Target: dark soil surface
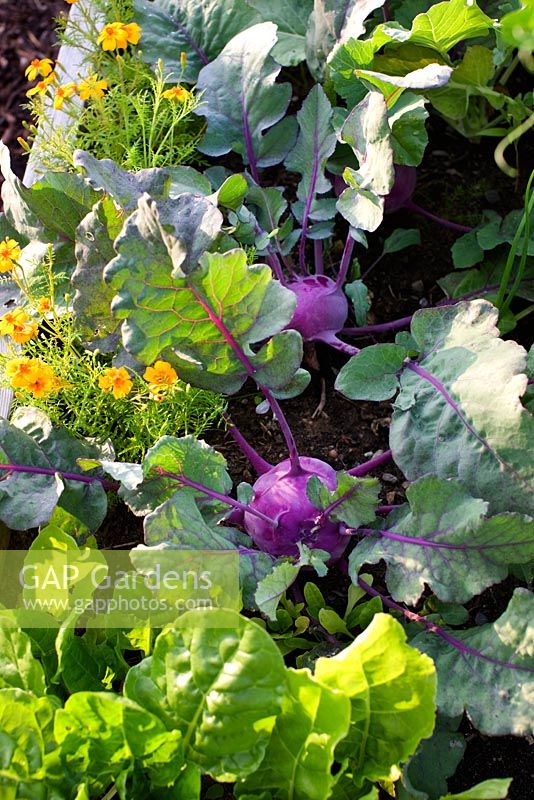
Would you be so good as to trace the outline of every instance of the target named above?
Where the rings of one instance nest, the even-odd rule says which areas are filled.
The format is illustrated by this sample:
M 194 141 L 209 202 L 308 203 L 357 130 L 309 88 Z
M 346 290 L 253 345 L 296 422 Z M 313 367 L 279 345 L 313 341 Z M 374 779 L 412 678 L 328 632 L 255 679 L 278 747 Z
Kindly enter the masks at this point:
M 283 405 L 301 453 L 323 459 L 339 469 L 351 467 L 387 449 L 391 403 L 354 403 L 334 393 L 333 383 L 344 358 L 318 347 L 310 388 L 300 397 Z M 421 169 L 415 201 L 431 211 L 463 224 L 476 224 L 483 209 L 492 207 L 502 213 L 519 207 L 527 171 L 524 157 L 523 171 L 517 184 L 504 177 L 493 162 L 493 142 L 472 143 L 460 138 L 439 119 L 429 121 L 430 143 Z M 373 303 L 368 324 L 390 321 L 435 303 L 443 296 L 435 281 L 452 270 L 450 247 L 458 234 L 402 211 L 387 218 L 378 235 L 370 237 L 369 251 L 356 248 L 364 273 L 380 253 L 383 241 L 395 227 L 419 227 L 423 245 L 384 258 L 367 279 Z M 2 139 L 10 148 L 16 173 L 22 176 L 26 164 L 16 138 L 25 135 L 22 123 L 25 114 L 21 109 L 28 86 L 23 72 L 33 57 L 54 57 L 53 18 L 69 9 L 64 0 L 0 0 L 0 127 Z M 450 791 L 460 791 L 491 777 L 513 777 L 510 800 L 531 800 L 533 752 L 530 740 L 511 736 L 493 738 L 480 735 L 465 719 L 461 726 L 467 740 L 467 752 L 455 776 L 449 781 Z M 230 401 L 229 410 L 234 421 L 265 459 L 275 463 L 286 456 L 283 439 L 275 422 L 269 417 L 255 414 L 255 395 L 244 393 Z M 123 507 L 117 504 L 97 536 L 101 547 L 129 547 L 142 540 L 142 524 Z M 503 611 L 517 583 L 510 580 L 478 597 L 470 609 L 475 625 L 494 619 Z M 234 481 L 254 481 L 254 476 L 229 435 L 216 430 L 205 437 L 225 454 Z M 375 473 L 382 483 L 383 502 L 389 504 L 403 502 L 405 485 L 403 477 L 392 462 Z M 339 240 L 325 256 L 326 265 L 339 262 L 343 242 Z M 513 338 L 528 346 L 528 321 L 513 332 Z M 329 591 L 328 582 L 322 587 L 332 605 L 336 604 L 335 581 Z M 16 547 L 24 547 L 32 538 L 17 535 Z M 316 412 L 323 389 L 325 393 L 324 410 Z M 362 346 L 379 340 L 370 337 L 359 342 Z

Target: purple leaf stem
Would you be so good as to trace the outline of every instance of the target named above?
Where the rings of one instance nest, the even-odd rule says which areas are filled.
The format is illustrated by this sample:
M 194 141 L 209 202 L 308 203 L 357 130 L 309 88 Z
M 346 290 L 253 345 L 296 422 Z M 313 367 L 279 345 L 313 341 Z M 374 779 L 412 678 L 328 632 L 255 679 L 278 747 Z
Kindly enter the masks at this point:
M 247 458 L 258 475 L 268 472 L 273 466 L 259 455 L 259 454 L 246 439 L 227 413 L 223 413 L 223 418 L 226 422 L 228 427 L 227 430 L 239 447 L 242 452 Z
M 410 325 L 413 315 L 410 315 L 390 322 L 358 327 L 348 327 L 342 329 L 341 333 L 354 336 L 380 333 L 407 327 Z
M 465 233 L 471 232 L 473 228 L 450 221 L 433 214 L 411 200 L 405 202 L 404 207 L 411 211 L 427 218 L 443 226 L 453 230 Z
M 309 216 L 315 193 L 319 164 L 318 124 L 316 120 L 314 135 L 314 145 L 313 164 L 309 190 L 307 195 L 303 214 L 302 227 L 302 231 L 299 244 L 299 264 L 301 273 L 305 274 L 307 272 L 305 262 L 305 247 Z
M 467 544 L 455 544 L 447 542 L 442 542 L 402 535 L 389 530 L 384 530 L 368 528 L 351 529 L 352 533 L 368 535 L 378 534 L 385 538 L 400 542 L 429 548 L 455 550 L 459 550 L 463 551 L 468 550 L 480 551 L 498 548 L 509 547 L 514 543 L 507 542 L 487 543 L 475 545 Z M 528 541 L 521 542 L 521 544 L 533 544 L 534 540 Z
M 358 576 L 357 581 L 360 587 L 367 593 L 373 596 L 380 598 L 384 605 L 403 614 L 409 620 L 423 625 L 428 631 L 436 634 L 447 643 L 460 651 L 464 656 L 469 655 L 486 661 L 499 666 L 519 671 L 534 672 L 534 668 L 529 667 L 516 664 L 491 657 L 476 649 L 471 647 L 455 637 L 439 626 L 422 616 L 405 608 L 388 597 L 383 595 L 360 578 Z
M 66 480 L 72 480 L 88 484 L 96 482 L 100 482 L 104 489 L 115 491 L 119 485 L 115 482 L 107 480 L 98 476 L 89 476 L 63 471 L 58 469 L 44 468 L 26 465 L 0 464 L 0 471 L 5 470 L 11 472 L 17 472 L 40 475 L 51 475 L 49 476 L 59 475 Z
M 390 513 L 404 504 L 384 504 L 386 505 L 382 505 L 378 506 L 376 510 L 377 514 L 386 514 L 386 515 Z
M 349 475 L 357 477 L 363 477 L 373 470 L 385 465 L 392 459 L 392 451 L 388 450 L 383 453 L 361 464 L 346 471 Z
M 320 275 L 324 274 L 323 248 L 322 240 L 315 239 L 314 242 L 314 256 L 315 274 Z
M 209 60 L 204 52 L 196 43 L 193 39 L 187 28 L 174 18 L 169 16 L 167 18 L 180 32 L 188 42 L 192 48 L 197 54 L 204 65 L 210 64 Z
M 295 441 L 283 412 L 277 400 L 268 388 L 257 381 L 255 377 L 256 370 L 238 343 L 210 306 L 193 286 L 190 286 L 190 290 L 217 329 L 221 334 L 245 369 L 247 375 L 253 379 L 260 390 L 264 395 L 273 413 L 277 420 L 286 443 L 291 464 L 290 475 L 300 474 L 302 470 Z
M 248 114 L 246 108 L 245 97 L 242 95 L 241 100 L 242 115 L 244 136 L 247 158 L 253 180 L 257 183 L 259 182 L 256 159 L 253 147 L 248 118 Z
M 355 242 L 350 233 L 347 236 L 343 253 L 336 282 L 336 287 L 342 286 L 344 284 L 348 271 Z
M 269 247 L 267 251 L 266 260 L 270 267 L 274 275 L 279 282 L 283 285 L 285 285 L 286 281 L 284 274 L 282 270 L 280 262 L 276 254 L 273 250 Z
M 276 528 L 278 524 L 277 521 L 262 513 L 262 512 L 226 495 L 224 495 L 203 485 L 191 480 L 180 474 L 169 472 L 160 468 L 154 468 L 154 471 L 158 476 L 170 478 L 183 485 L 194 489 L 210 497 L 242 511 L 258 517 Z

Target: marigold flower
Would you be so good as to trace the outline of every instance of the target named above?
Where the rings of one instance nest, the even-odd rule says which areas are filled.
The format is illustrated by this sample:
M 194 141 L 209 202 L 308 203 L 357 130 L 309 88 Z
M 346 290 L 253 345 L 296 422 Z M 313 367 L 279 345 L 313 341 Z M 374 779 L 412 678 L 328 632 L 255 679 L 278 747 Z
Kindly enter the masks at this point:
M 75 83 L 71 82 L 61 86 L 57 86 L 53 104 L 55 109 L 62 109 L 64 101 L 73 96 L 77 92 L 77 87 Z
M 98 380 L 99 387 L 105 392 L 112 392 L 115 399 L 119 399 L 126 396 L 130 391 L 133 385 L 133 381 L 131 380 L 127 371 L 124 367 L 116 368 L 112 367 L 105 370 Z
M 9 336 L 17 343 L 21 344 L 25 343 L 36 336 L 38 328 L 37 323 L 29 317 L 22 308 L 17 307 L 13 310 L 8 312 L 0 318 L 0 334 Z
M 51 311 L 52 307 L 52 303 L 50 298 L 46 297 L 42 297 L 37 299 L 36 306 L 36 310 L 41 314 L 45 314 Z
M 20 257 L 22 252 L 18 242 L 17 241 L 6 236 L 4 240 L 0 244 L 0 272 L 4 272 L 11 271 Z
M 26 92 L 26 97 L 31 97 L 37 94 L 44 95 L 47 91 L 48 87 L 55 82 L 56 78 L 56 72 L 52 72 L 46 77 L 37 83 L 36 85 Z
M 90 99 L 99 99 L 103 97 L 105 91 L 108 87 L 107 81 L 98 78 L 98 74 L 93 74 L 80 82 L 78 86 L 78 92 L 80 99 L 84 101 Z
M 53 70 L 53 61 L 47 57 L 42 59 L 33 59 L 25 71 L 25 75 L 29 81 L 33 81 L 39 76 L 44 78 L 51 74 Z
M 59 389 L 56 385 L 57 379 L 50 366 L 37 359 L 22 358 L 14 359 L 7 362 L 5 369 L 5 373 L 11 380 L 11 387 L 18 388 L 31 392 L 35 397 L 39 398 Z
M 153 366 L 147 368 L 143 376 L 149 385 L 149 388 L 152 393 L 157 393 L 157 390 L 163 387 L 169 387 L 178 380 L 178 375 L 172 366 L 168 362 L 161 360 L 157 360 Z
M 64 0 L 69 4 L 74 4 L 78 2 L 78 0 Z
M 129 23 L 127 24 L 117 21 L 105 25 L 98 37 L 97 42 L 102 45 L 102 50 L 109 51 L 119 49 L 125 49 L 130 44 L 137 45 L 141 37 L 141 29 L 139 25 L 135 23 Z
M 190 98 L 191 94 L 189 91 L 180 86 L 175 86 L 167 90 L 162 93 L 162 97 L 171 101 L 174 102 L 184 103 Z

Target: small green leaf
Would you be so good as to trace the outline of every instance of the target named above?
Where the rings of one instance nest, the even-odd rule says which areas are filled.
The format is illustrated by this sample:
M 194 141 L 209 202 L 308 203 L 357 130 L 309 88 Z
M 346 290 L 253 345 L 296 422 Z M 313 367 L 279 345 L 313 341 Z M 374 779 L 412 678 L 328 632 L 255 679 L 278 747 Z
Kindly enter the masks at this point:
M 375 520 L 375 513 L 378 502 L 379 482 L 373 478 L 358 478 L 343 472 L 338 472 L 336 489 L 332 491 L 315 475 L 310 478 L 307 484 L 306 490 L 308 498 L 315 507 L 321 510 L 334 506 L 329 514 L 329 518 L 346 524 L 351 527 L 356 528 Z
M 420 231 L 417 229 L 405 229 L 399 228 L 394 230 L 392 234 L 384 240 L 383 251 L 383 255 L 395 253 L 412 246 L 420 245 L 421 243 Z
M 368 346 L 348 361 L 340 371 L 336 380 L 335 388 L 347 397 L 352 399 L 381 401 L 391 398 L 399 387 L 399 375 L 408 351 L 401 345 L 388 343 Z

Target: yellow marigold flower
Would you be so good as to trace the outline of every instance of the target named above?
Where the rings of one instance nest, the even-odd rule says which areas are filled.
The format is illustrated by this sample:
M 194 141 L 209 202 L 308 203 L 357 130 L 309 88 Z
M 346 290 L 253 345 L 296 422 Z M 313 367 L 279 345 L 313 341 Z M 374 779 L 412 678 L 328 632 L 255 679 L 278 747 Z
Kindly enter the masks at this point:
M 71 82 L 61 86 L 57 86 L 53 104 L 55 109 L 62 109 L 64 101 L 73 96 L 77 92 L 77 87 L 75 83 Z
M 53 391 L 57 391 L 56 384 L 57 379 L 50 366 L 37 359 L 20 358 L 11 360 L 6 365 L 5 372 L 7 376 L 11 378 L 11 387 L 18 388 L 31 392 L 36 397 L 40 398 Z
M 51 311 L 52 307 L 51 299 L 47 297 L 42 297 L 37 300 L 36 306 L 36 310 L 41 314 L 45 314 Z
M 102 45 L 103 51 L 108 51 L 118 49 L 126 49 L 128 42 L 128 34 L 123 23 L 117 21 L 105 25 L 98 37 L 97 42 Z
M 36 336 L 38 328 L 37 323 L 29 318 L 25 311 L 22 308 L 18 307 L 13 310 L 8 312 L 0 318 L 0 334 L 9 336 L 17 343 L 21 344 L 25 343 Z
M 125 31 L 128 43 L 133 45 L 137 45 L 141 37 L 142 32 L 140 26 L 135 23 L 130 23 L 123 25 L 123 31 Z
M 36 85 L 26 92 L 26 97 L 31 97 L 37 94 L 44 95 L 47 91 L 48 87 L 55 82 L 56 78 L 55 72 L 51 72 L 47 77 L 37 83 Z
M 149 385 L 149 388 L 152 393 L 157 393 L 157 390 L 162 387 L 169 387 L 178 380 L 178 375 L 172 366 L 168 362 L 161 360 L 157 360 L 153 366 L 147 368 L 143 376 Z
M 105 370 L 98 380 L 99 387 L 105 392 L 112 392 L 115 399 L 119 399 L 126 396 L 130 391 L 134 383 L 130 378 L 127 371 L 124 367 L 116 368 L 111 367 Z
M 79 1 L 77 0 L 64 0 L 69 4 L 74 4 Z
M 176 102 L 184 103 L 190 98 L 191 94 L 189 91 L 180 86 L 175 86 L 167 90 L 162 93 L 162 97 L 171 101 Z
M 18 242 L 13 239 L 11 239 L 6 236 L 4 240 L 0 244 L 0 272 L 4 272 L 11 271 L 21 256 L 21 249 Z
M 105 91 L 108 87 L 107 81 L 98 78 L 98 74 L 93 74 L 80 82 L 78 86 L 78 92 L 80 99 L 84 101 L 90 99 L 99 99 L 103 97 Z
M 25 75 L 29 81 L 33 81 L 39 76 L 44 78 L 51 74 L 53 70 L 53 61 L 47 57 L 42 59 L 33 59 L 25 71 Z

